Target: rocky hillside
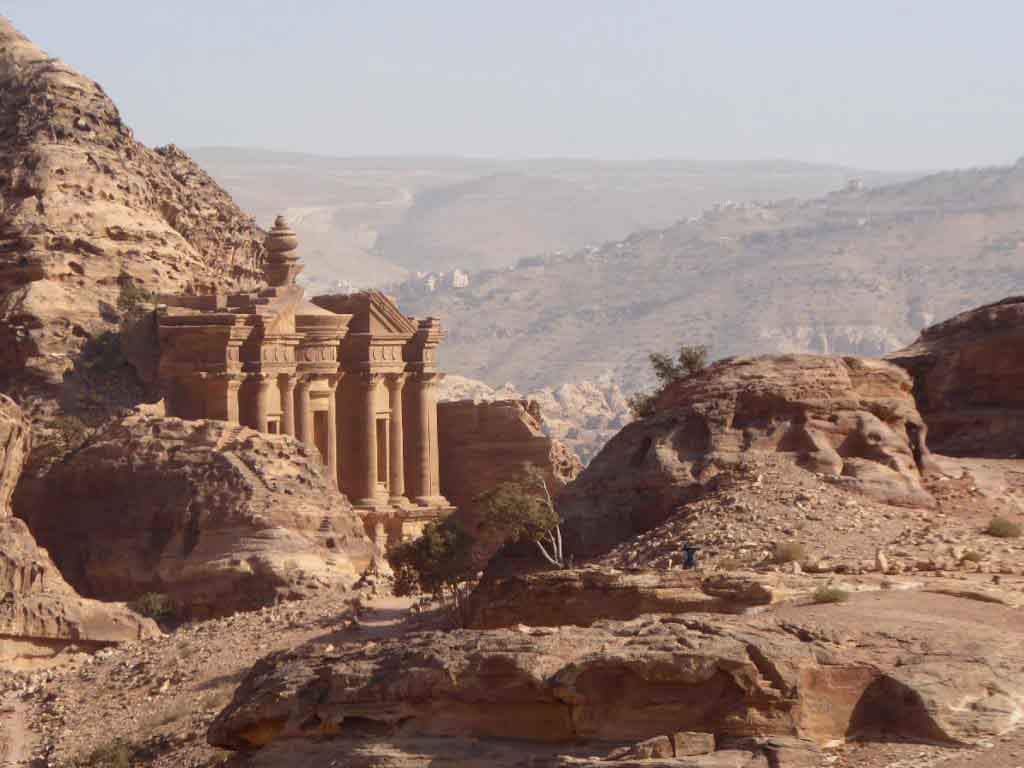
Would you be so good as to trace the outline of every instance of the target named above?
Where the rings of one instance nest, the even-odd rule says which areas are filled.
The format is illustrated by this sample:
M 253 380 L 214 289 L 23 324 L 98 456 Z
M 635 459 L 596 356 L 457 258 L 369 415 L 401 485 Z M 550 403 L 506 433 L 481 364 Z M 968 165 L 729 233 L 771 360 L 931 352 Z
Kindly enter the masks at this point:
M 0 387 L 29 406 L 58 398 L 64 378 L 73 372 L 81 350 L 117 325 L 124 303 L 119 301 L 126 290 L 202 292 L 247 284 L 258 278 L 263 236 L 224 191 L 183 152 L 173 146 L 152 150 L 138 143 L 101 86 L 45 53 L 0 17 Z
M 934 507 L 934 500 L 922 485 L 922 475 L 930 466 L 923 421 L 912 398 L 910 377 L 895 365 L 875 360 L 802 355 L 730 359 L 711 366 L 701 374 L 672 386 L 662 395 L 655 415 L 632 423 L 615 436 L 559 499 L 559 508 L 566 520 L 566 548 L 580 557 L 592 557 L 657 526 L 669 516 L 721 488 L 749 483 L 758 474 L 753 468 L 761 457 L 775 455 L 805 474 L 819 474 L 849 492 L 888 504 L 921 508 Z
M 626 391 L 649 384 L 648 352 L 671 352 L 684 342 L 708 344 L 713 357 L 781 352 L 881 355 L 910 343 L 922 328 L 944 317 L 1024 289 L 1024 165 L 944 173 L 876 189 L 856 186 L 809 200 L 721 206 L 665 229 L 638 232 L 624 239 L 570 254 L 524 259 L 512 270 L 471 273 L 467 287 L 399 294 L 408 312 L 441 316 L 451 333 L 440 353 L 446 369 L 490 383 L 510 381 L 525 390 L 591 378 L 611 368 Z

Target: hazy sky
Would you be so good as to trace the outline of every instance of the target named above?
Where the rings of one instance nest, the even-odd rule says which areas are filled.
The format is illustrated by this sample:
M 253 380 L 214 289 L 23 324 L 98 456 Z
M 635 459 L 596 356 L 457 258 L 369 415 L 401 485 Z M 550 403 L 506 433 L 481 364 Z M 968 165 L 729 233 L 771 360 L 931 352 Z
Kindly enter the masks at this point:
M 675 157 L 723 160 L 785 158 L 891 169 L 917 169 L 1011 162 L 1024 152 L 1024 4 L 1018 0 L 922 0 L 918 2 L 859 0 L 715 0 L 663 2 L 586 0 L 367 0 L 363 2 L 263 0 L 4 0 L 3 12 L 35 42 L 98 81 L 112 95 L 140 139 L 149 144 L 249 146 L 339 155 L 426 154 L 505 156 Z

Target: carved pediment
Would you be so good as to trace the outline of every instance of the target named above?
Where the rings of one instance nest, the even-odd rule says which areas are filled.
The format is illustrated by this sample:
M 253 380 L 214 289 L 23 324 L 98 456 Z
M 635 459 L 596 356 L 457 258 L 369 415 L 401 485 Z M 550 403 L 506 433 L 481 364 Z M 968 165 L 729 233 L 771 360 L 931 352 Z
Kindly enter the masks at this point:
M 380 291 L 368 291 L 370 322 L 369 330 L 371 334 L 393 334 L 405 336 L 412 336 L 418 328 L 411 319 L 403 315 L 395 302 Z

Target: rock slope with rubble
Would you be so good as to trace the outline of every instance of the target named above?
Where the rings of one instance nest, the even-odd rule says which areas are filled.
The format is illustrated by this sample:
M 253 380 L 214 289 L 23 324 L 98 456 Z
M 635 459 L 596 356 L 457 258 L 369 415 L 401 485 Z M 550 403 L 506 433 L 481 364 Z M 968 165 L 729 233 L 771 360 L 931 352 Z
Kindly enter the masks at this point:
M 84 595 L 109 600 L 133 599 L 150 592 L 169 596 L 181 617 L 204 617 L 251 609 L 285 598 L 293 598 L 331 587 L 351 585 L 371 561 L 374 549 L 346 498 L 328 485 L 319 456 L 289 436 L 265 434 L 224 422 L 169 419 L 141 411 L 102 427 L 79 448 L 38 477 L 25 478 L 15 493 L 15 509 L 50 552 L 70 582 Z
M 753 460 L 774 453 L 809 474 L 818 473 L 859 496 L 906 507 L 931 507 L 935 502 L 922 485 L 922 472 L 929 464 L 924 424 L 913 402 L 910 377 L 897 366 L 872 359 L 792 355 L 723 360 L 693 378 L 675 384 L 662 394 L 655 415 L 628 425 L 609 443 L 559 500 L 571 549 L 578 556 L 592 556 L 660 524 L 674 511 L 725 484 Z
M 65 377 L 73 373 L 82 349 L 117 327 L 122 311 L 118 299 L 133 287 L 146 292 L 201 292 L 250 284 L 258 279 L 263 239 L 253 223 L 215 182 L 180 150 L 172 146 L 152 150 L 137 142 L 112 101 L 99 85 L 38 48 L 0 16 L 0 388 L 15 396 L 34 415 L 36 408 L 51 408 L 57 400 L 69 411 L 78 405 L 61 397 Z

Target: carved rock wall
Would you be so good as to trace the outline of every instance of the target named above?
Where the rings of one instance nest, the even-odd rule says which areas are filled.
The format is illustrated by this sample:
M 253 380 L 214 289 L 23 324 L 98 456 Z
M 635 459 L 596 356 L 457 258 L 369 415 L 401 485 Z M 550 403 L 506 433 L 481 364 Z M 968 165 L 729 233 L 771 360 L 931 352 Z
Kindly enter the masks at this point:
M 934 501 L 921 484 L 921 474 L 932 466 L 926 444 L 926 428 L 912 398 L 910 377 L 897 366 L 879 360 L 805 355 L 786 355 L 722 360 L 695 377 L 672 386 L 662 396 L 654 416 L 627 425 L 559 497 L 559 509 L 566 521 L 566 550 L 578 557 L 590 557 L 661 523 L 670 513 L 701 495 L 750 456 L 766 451 L 792 457 L 795 466 L 827 475 L 843 487 L 886 503 L 915 507 L 931 507 Z
M 137 413 L 105 426 L 84 446 L 41 477 L 23 480 L 15 495 L 15 511 L 50 550 L 67 578 L 84 594 L 105 599 L 131 599 L 149 591 L 168 594 L 184 616 L 205 617 L 249 609 L 325 587 L 349 586 L 369 563 L 374 550 L 346 499 L 327 484 L 319 457 L 290 436 L 262 434 L 247 428 L 216 421 L 186 421 Z
M 1024 456 L 1024 297 L 1015 297 L 968 311 L 924 330 L 915 344 L 886 357 L 892 362 L 906 369 L 914 378 L 914 393 L 921 413 L 928 425 L 928 442 L 933 451 L 949 455 L 1007 457 Z
M 544 471 L 550 492 L 554 495 L 582 471 L 582 465 L 577 457 L 560 442 L 545 435 L 542 429 L 542 416 L 536 402 L 520 400 L 508 400 L 485 402 L 463 401 L 443 402 L 438 405 L 438 422 L 442 493 L 457 507 L 469 508 L 476 497 L 504 481 L 521 479 L 524 464 L 534 464 Z

